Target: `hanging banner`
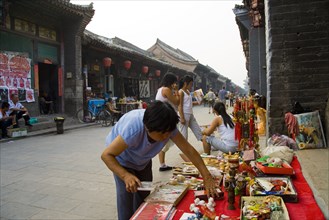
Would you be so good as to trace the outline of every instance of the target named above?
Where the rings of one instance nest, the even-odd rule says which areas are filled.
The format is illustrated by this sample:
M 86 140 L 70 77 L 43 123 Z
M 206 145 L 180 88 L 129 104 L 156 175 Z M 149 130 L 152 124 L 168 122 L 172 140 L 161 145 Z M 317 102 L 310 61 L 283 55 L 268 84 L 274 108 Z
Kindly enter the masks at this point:
M 139 81 L 139 92 L 140 94 L 139 93 L 140 98 L 149 98 L 150 96 L 150 85 L 148 80 L 143 80 Z

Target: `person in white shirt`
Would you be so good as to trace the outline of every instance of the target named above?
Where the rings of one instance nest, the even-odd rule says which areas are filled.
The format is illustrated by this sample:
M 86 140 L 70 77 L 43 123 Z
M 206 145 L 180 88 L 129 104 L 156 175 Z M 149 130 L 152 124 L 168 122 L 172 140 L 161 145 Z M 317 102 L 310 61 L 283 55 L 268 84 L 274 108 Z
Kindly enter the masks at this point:
M 9 111 L 9 115 L 15 115 L 16 117 L 16 123 L 15 127 L 18 127 L 18 121 L 20 118 L 24 118 L 26 127 L 27 126 L 32 127 L 32 126 L 29 121 L 30 119 L 30 117 L 27 108 L 26 108 L 19 102 L 18 95 L 16 94 L 12 94 L 11 97 L 11 101 L 9 101 L 9 106 L 10 104 Z
M 196 101 L 192 101 L 191 91 L 193 84 L 193 77 L 188 75 L 186 75 L 181 79 L 180 83 L 179 98 L 180 98 L 178 107 L 180 119 L 179 127 L 180 131 L 184 137 L 188 140 L 188 128 L 190 128 L 198 141 L 202 141 L 202 134 L 201 129 L 193 113 L 193 109 L 192 109 L 194 105 L 199 105 L 201 104 Z M 188 162 L 189 160 L 182 152 L 180 155 L 184 161 Z
M 9 116 L 7 113 L 9 109 L 9 103 L 7 102 L 3 102 L 0 109 L 0 126 L 2 131 L 1 134 L 2 138 L 4 138 L 8 137 L 7 132 L 7 128 L 11 126 L 12 125 L 14 120 L 14 116 Z
M 221 102 L 216 102 L 213 108 L 213 112 L 214 112 L 216 116 L 211 123 L 211 125 L 202 131 L 203 137 L 202 139 L 204 151 L 206 154 L 210 154 L 211 149 L 215 150 L 219 150 L 224 153 L 229 153 L 229 152 L 233 153 L 237 151 L 238 147 L 238 140 L 235 140 L 235 126 L 233 122 L 231 117 L 227 114 L 225 104 Z M 212 136 L 213 132 L 218 129 L 219 137 Z
M 167 102 L 174 108 L 177 113 L 178 109 L 179 99 L 178 93 L 177 78 L 173 73 L 169 72 L 164 75 L 164 76 L 161 83 L 161 87 L 158 90 L 155 99 L 163 102 Z M 170 140 L 169 140 L 163 149 L 158 153 L 160 165 L 159 171 L 163 171 L 172 170 L 171 166 L 166 165 L 165 160 L 165 154 L 173 144 L 174 143 Z

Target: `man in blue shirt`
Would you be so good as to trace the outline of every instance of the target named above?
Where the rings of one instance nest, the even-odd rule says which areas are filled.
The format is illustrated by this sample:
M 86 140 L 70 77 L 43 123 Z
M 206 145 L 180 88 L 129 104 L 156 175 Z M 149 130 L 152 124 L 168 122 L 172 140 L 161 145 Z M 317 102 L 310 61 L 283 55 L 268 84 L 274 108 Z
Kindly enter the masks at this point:
M 226 98 L 227 92 L 225 88 L 225 86 L 223 86 L 221 90 L 219 92 L 220 101 L 224 103 L 225 105 L 226 103 Z
M 179 118 L 173 107 L 167 102 L 156 101 L 146 109 L 133 110 L 125 114 L 112 129 L 106 139 L 106 148 L 102 154 L 101 158 L 110 170 L 113 172 L 116 184 L 118 220 L 126 220 L 130 218 L 150 192 L 144 191 L 137 191 L 137 187 L 141 186 L 141 181 L 153 181 L 152 170 L 152 158 L 156 156 L 170 139 L 171 139 L 199 170 L 204 180 L 205 187 L 210 196 L 214 196 L 217 194 L 216 189 L 216 184 L 198 152 L 187 141 L 177 129 L 177 125 Z

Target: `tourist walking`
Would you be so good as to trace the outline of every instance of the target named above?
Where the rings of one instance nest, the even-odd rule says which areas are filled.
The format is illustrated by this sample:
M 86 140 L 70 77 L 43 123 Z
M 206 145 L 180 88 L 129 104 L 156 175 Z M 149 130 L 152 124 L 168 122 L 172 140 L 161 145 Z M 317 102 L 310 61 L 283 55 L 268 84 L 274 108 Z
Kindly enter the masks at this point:
M 160 84 L 161 86 L 158 90 L 155 99 L 163 102 L 167 102 L 174 108 L 176 112 L 178 111 L 179 97 L 178 93 L 177 78 L 173 73 L 169 72 L 164 75 L 164 76 Z M 160 166 L 159 171 L 167 171 L 172 169 L 172 167 L 165 164 L 165 155 L 166 153 L 172 145 L 174 145 L 172 141 L 170 139 L 165 146 L 159 153 L 159 158 Z
M 179 127 L 181 132 L 184 137 L 188 140 L 188 128 L 190 128 L 194 134 L 197 140 L 201 141 L 202 139 L 202 131 L 193 114 L 193 105 L 197 105 L 200 104 L 196 101 L 192 101 L 191 91 L 193 84 L 193 79 L 190 75 L 186 75 L 181 79 L 180 84 L 179 97 L 180 99 L 178 109 L 179 110 L 180 122 Z M 184 154 L 180 154 L 182 158 L 184 161 L 188 161 L 188 159 Z

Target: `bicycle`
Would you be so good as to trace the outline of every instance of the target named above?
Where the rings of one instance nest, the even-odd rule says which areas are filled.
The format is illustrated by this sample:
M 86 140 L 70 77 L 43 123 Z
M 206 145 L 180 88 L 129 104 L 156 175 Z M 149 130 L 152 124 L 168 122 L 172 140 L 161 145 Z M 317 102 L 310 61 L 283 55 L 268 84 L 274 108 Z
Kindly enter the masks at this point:
M 100 123 L 102 126 L 107 127 L 111 125 L 113 120 L 113 117 L 111 113 L 106 109 L 106 105 L 105 102 L 102 104 L 100 104 L 88 103 L 88 107 L 83 107 L 79 109 L 76 113 L 76 117 L 80 123 L 91 123 L 95 122 L 96 123 Z

